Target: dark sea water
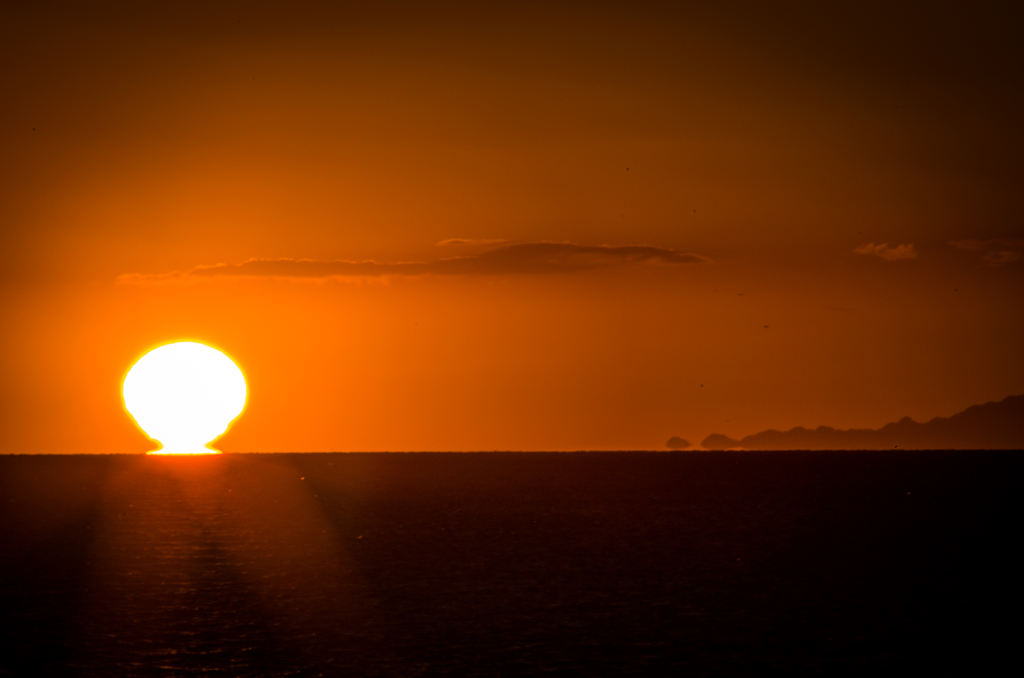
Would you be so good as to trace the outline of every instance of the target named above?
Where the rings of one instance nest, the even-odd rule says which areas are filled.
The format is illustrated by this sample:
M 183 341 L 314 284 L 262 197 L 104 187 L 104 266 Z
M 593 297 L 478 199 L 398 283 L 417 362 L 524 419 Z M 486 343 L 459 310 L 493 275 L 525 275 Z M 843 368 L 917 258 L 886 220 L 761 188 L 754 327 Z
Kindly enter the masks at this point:
M 0 676 L 514 676 L 518 675 L 863 676 L 991 676 L 1020 671 L 1021 558 L 1022 452 L 926 452 L 558 453 L 229 455 L 195 458 L 107 456 L 0 457 Z

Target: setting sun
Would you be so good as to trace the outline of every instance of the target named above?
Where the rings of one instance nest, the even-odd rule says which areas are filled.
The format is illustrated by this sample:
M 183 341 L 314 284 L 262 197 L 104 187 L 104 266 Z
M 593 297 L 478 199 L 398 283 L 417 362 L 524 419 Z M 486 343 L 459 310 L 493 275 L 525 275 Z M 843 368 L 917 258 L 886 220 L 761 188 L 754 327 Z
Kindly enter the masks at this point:
M 163 446 L 150 454 L 215 454 L 220 452 L 207 445 L 224 433 L 233 420 L 241 414 L 246 401 L 246 383 L 241 371 L 230 358 L 217 349 L 196 342 L 178 342 L 156 348 L 139 359 L 128 372 L 123 382 L 123 396 L 125 408 L 150 438 Z

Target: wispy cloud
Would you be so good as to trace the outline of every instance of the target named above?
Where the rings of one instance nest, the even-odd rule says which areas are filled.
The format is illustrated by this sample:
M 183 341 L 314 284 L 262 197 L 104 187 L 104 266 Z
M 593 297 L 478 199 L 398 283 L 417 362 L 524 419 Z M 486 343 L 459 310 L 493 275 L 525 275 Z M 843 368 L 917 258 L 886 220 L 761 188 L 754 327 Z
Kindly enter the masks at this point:
M 887 261 L 896 261 L 916 258 L 918 254 L 912 243 L 902 244 L 895 247 L 889 247 L 888 243 L 877 244 L 869 243 L 853 250 L 856 254 L 877 256 Z
M 982 257 L 990 266 L 997 267 L 1019 260 L 1022 256 L 1021 252 L 1004 250 L 1002 251 L 996 251 L 986 252 Z
M 992 267 L 999 267 L 1018 260 L 1024 256 L 1024 240 L 1016 239 L 991 239 L 985 240 L 967 239 L 969 240 L 951 241 L 950 245 L 960 250 L 976 252 L 980 253 L 982 260 Z
M 187 271 L 158 274 L 127 274 L 119 277 L 119 281 L 126 284 L 175 281 L 219 276 L 304 279 L 355 278 L 378 278 L 387 276 L 460 275 L 490 275 L 551 274 L 623 266 L 678 266 L 692 264 L 711 263 L 709 258 L 696 254 L 678 252 L 672 249 L 643 246 L 584 246 L 567 243 L 537 242 L 503 244 L 479 253 L 424 262 L 381 263 L 374 261 L 323 261 L 307 259 L 254 259 L 238 264 L 220 264 L 199 266 Z

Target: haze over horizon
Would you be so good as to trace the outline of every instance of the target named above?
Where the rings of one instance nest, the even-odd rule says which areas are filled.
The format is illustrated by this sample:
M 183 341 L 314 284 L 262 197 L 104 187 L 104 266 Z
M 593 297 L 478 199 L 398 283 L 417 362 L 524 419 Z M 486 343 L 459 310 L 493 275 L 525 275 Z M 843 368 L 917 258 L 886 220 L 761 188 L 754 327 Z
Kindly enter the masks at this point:
M 1018 7 L 1010 3 L 659 3 L 389 3 L 378 5 L 183 2 L 154 8 L 114 1 L 84 7 L 59 2 L 12 8 L 0 31 L 5 105 L 0 112 L 0 244 L 10 256 L 0 272 L 0 453 L 143 452 L 152 448 L 121 408 L 120 382 L 135 359 L 158 344 L 187 339 L 218 346 L 238 363 L 250 384 L 249 408 L 217 446 L 226 451 L 279 451 L 660 449 L 671 435 L 699 442 L 711 434 L 826 425 L 841 429 L 874 429 L 906 416 L 922 422 L 1024 392 L 1024 204 L 1021 199 L 1024 97 Z

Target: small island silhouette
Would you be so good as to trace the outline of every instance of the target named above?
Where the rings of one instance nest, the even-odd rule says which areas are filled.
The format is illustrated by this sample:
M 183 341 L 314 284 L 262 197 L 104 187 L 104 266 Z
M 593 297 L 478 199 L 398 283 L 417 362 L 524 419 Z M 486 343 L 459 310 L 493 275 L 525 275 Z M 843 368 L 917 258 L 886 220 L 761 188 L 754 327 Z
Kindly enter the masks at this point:
M 879 429 L 860 429 L 840 430 L 825 426 L 812 429 L 797 427 L 787 431 L 767 430 L 736 440 L 719 433 L 710 435 L 701 442 L 701 447 L 712 450 L 739 448 L 754 450 L 895 449 L 1024 449 L 1024 395 L 1014 395 L 997 402 L 975 405 L 949 417 L 937 417 L 925 423 L 919 423 L 906 416 Z

